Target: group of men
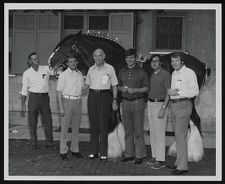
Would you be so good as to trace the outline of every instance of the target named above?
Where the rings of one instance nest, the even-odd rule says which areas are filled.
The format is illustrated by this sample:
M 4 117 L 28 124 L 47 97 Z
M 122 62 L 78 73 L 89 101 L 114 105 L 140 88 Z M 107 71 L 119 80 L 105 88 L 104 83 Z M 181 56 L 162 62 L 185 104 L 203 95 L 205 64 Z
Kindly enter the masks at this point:
M 143 69 L 137 65 L 137 56 L 134 49 L 128 49 L 125 53 L 127 66 L 120 70 L 117 76 L 113 66 L 106 63 L 104 50 L 98 47 L 93 53 L 95 64 L 89 68 L 85 82 L 77 66 L 79 60 L 79 56 L 73 53 L 69 54 L 67 60 L 68 68 L 59 75 L 57 87 L 58 99 L 61 109 L 64 114 L 64 122 L 61 123 L 60 146 L 60 155 L 62 160 L 68 160 L 67 154 L 69 149 L 74 157 L 79 158 L 83 157 L 79 151 L 79 129 L 81 121 L 82 101 L 82 89 L 89 88 L 88 101 L 88 111 L 90 126 L 90 150 L 89 159 L 94 159 L 100 157 L 100 161 L 107 162 L 108 134 L 108 130 L 110 119 L 112 112 L 118 110 L 118 93 L 121 93 L 121 99 L 122 117 L 125 133 L 125 150 L 121 162 L 125 162 L 132 161 L 136 164 L 142 164 L 143 159 L 146 158 L 146 150 L 144 136 L 143 126 L 145 107 L 145 102 L 144 95 L 148 92 L 148 118 L 150 130 L 150 138 L 152 157 L 147 163 L 152 165 L 151 169 L 159 169 L 165 166 L 165 135 L 168 110 L 168 104 L 170 104 L 172 116 L 172 124 L 175 134 L 175 138 L 177 145 L 177 158 L 174 165 L 168 165 L 168 167 L 173 169 L 172 174 L 176 175 L 180 175 L 188 171 L 187 150 L 187 143 L 186 139 L 192 108 L 191 98 L 198 95 L 199 91 L 195 72 L 185 66 L 182 56 L 178 53 L 174 53 L 171 57 L 171 63 L 174 70 L 171 77 L 170 73 L 162 68 L 162 61 L 160 55 L 153 55 L 150 59 L 151 66 L 154 71 L 149 78 Z M 46 146 L 50 147 L 53 141 L 52 122 L 48 91 L 48 85 L 49 77 L 53 71 L 51 68 L 39 65 L 38 57 L 36 53 L 31 53 L 28 57 L 30 68 L 24 72 L 22 82 L 22 111 L 25 111 L 25 103 L 26 97 L 29 92 L 28 112 L 31 140 L 33 146 L 37 148 L 37 135 L 36 131 L 38 120 L 38 114 L 41 113 L 46 137 Z M 68 137 L 68 128 L 72 123 L 72 136 L 70 148 L 67 143 Z

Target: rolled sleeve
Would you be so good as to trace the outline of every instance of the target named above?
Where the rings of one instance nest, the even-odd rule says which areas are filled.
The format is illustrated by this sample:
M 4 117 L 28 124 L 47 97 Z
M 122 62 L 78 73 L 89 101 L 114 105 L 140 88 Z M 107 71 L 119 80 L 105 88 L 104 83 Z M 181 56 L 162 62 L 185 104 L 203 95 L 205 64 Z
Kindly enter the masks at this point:
M 23 96 L 27 96 L 28 94 L 28 89 L 29 81 L 28 77 L 26 73 L 24 73 L 22 79 L 22 89 L 21 93 Z
M 63 76 L 64 75 L 60 74 L 58 80 L 57 87 L 57 91 L 58 91 L 62 92 L 64 87 L 63 84 L 64 84 L 63 81 Z
M 118 81 L 114 68 L 112 68 L 111 75 L 111 82 L 112 86 L 118 85 Z
M 90 80 L 90 70 L 92 69 L 89 69 L 86 77 L 85 83 L 86 85 L 90 85 L 91 81 Z

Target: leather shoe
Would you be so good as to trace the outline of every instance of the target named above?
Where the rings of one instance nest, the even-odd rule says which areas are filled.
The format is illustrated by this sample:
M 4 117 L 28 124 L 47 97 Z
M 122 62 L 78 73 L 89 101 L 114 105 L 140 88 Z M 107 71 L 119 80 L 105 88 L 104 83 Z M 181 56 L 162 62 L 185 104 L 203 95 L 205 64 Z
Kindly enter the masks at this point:
M 89 159 L 93 159 L 98 158 L 98 154 L 91 154 L 87 157 L 89 157 Z
M 188 172 L 188 170 L 180 170 L 176 169 L 172 171 L 171 174 L 176 175 L 181 175 Z
M 105 156 L 101 156 L 100 158 L 102 162 L 106 162 L 107 161 L 107 157 Z
M 83 156 L 78 152 L 72 152 L 72 156 L 73 156 L 77 158 L 83 158 Z
M 63 161 L 68 160 L 67 154 L 60 154 L 61 158 Z
M 142 160 L 144 159 L 140 158 L 136 158 L 135 160 L 135 164 L 139 164 L 137 165 L 142 164 Z
M 176 169 L 178 167 L 175 165 L 167 165 L 168 168 L 172 169 Z
M 121 162 L 126 162 L 135 160 L 134 159 L 134 157 L 126 157 L 124 156 L 121 160 Z

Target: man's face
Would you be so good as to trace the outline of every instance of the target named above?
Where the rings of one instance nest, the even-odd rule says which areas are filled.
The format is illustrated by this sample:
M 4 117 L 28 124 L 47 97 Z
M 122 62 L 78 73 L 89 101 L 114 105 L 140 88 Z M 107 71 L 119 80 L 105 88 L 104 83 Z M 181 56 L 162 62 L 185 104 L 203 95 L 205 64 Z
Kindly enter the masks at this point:
M 34 55 L 31 56 L 30 61 L 31 66 L 39 66 L 39 63 L 38 56 L 34 54 Z
M 172 57 L 171 60 L 171 64 L 173 68 L 177 71 L 178 71 L 182 68 L 183 64 L 183 61 L 181 61 L 180 57 L 175 57 L 177 58 Z
M 129 68 L 130 67 L 131 67 L 135 65 L 136 59 L 135 55 L 129 55 L 131 56 L 126 56 L 126 62 Z
M 153 58 L 151 62 L 151 67 L 155 70 L 159 69 L 161 66 L 161 62 L 158 56 L 157 56 Z
M 79 61 L 75 58 L 68 58 L 68 63 L 67 61 L 68 66 L 71 70 L 75 70 L 77 66 L 78 62 Z
M 94 59 L 96 64 L 100 64 L 104 63 L 105 55 L 103 51 L 99 49 L 98 49 L 94 51 L 93 56 Z

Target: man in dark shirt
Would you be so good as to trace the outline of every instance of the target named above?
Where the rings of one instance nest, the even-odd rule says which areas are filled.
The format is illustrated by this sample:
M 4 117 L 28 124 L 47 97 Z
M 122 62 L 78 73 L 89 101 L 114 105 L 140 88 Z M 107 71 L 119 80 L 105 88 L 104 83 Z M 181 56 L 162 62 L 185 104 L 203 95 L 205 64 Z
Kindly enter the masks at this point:
M 160 55 L 152 55 L 150 59 L 152 69 L 154 70 L 150 77 L 150 88 L 148 98 L 148 117 L 150 132 L 150 138 L 152 158 L 146 163 L 151 164 L 153 164 L 152 169 L 161 169 L 159 168 L 165 167 L 165 134 L 167 123 L 167 119 L 168 109 L 166 108 L 168 104 L 169 100 L 169 96 L 167 95 L 167 91 L 170 87 L 171 81 L 171 77 L 170 73 L 163 69 L 161 65 L 162 65 L 162 61 Z
M 143 69 L 136 65 L 136 54 L 134 49 L 128 49 L 126 52 L 126 60 L 127 66 L 120 71 L 118 79 L 119 81 L 118 89 L 121 93 L 122 99 L 122 115 L 124 124 L 125 134 L 125 151 L 123 159 L 120 161 L 124 162 L 131 161 L 135 159 L 135 164 L 141 164 L 144 157 L 146 157 L 146 151 L 144 138 L 143 125 L 144 114 L 145 108 L 145 104 L 143 96 L 148 90 L 148 78 L 146 74 Z

